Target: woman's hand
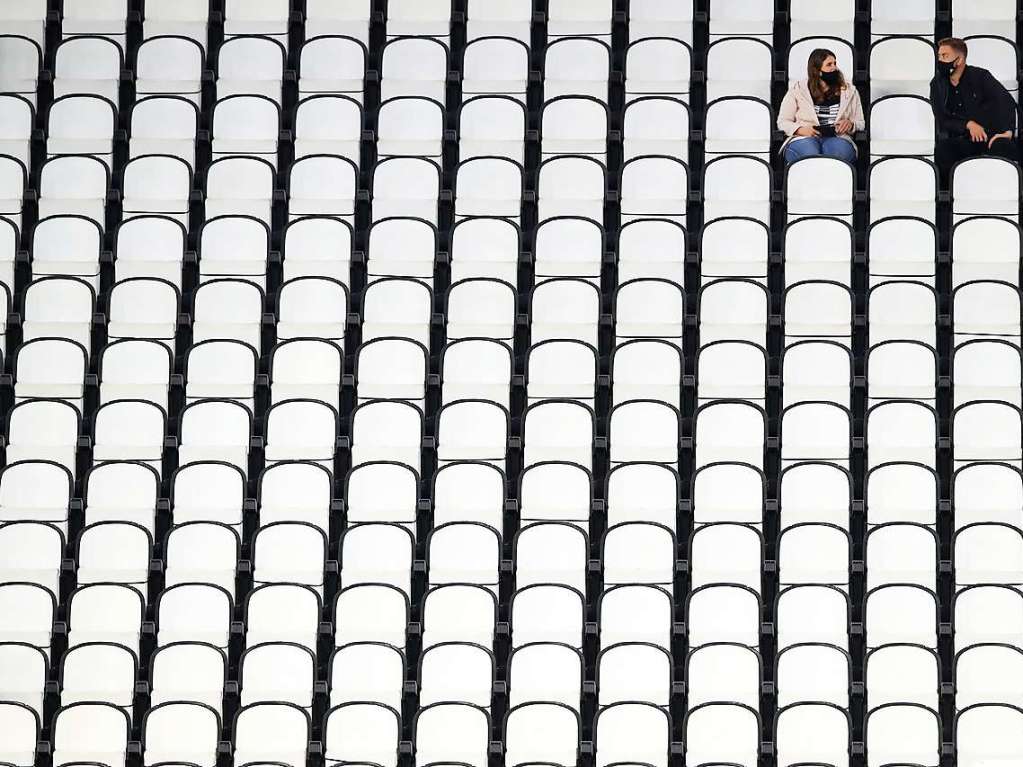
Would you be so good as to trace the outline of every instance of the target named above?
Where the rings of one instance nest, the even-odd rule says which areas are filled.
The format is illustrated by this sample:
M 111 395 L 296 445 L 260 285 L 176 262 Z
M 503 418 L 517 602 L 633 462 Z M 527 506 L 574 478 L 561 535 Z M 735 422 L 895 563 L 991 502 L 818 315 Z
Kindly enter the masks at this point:
M 854 131 L 854 125 L 852 121 L 845 118 L 843 118 L 836 121 L 835 128 L 836 133 L 840 135 L 852 134 Z
M 795 131 L 794 135 L 798 136 L 819 137 L 819 131 L 813 126 L 801 126 Z

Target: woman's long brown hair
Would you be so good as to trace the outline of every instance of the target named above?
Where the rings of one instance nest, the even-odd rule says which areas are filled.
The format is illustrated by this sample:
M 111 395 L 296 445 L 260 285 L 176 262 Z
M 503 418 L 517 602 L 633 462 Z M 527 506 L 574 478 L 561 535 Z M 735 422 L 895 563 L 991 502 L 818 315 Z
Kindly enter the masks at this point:
M 807 78 L 809 91 L 814 102 L 820 102 L 829 94 L 829 88 L 822 80 L 820 75 L 822 65 L 829 56 L 838 59 L 833 52 L 819 47 L 810 53 L 807 64 Z M 835 92 L 845 89 L 847 84 L 843 74 L 836 68 L 839 73 L 839 82 L 836 88 Z

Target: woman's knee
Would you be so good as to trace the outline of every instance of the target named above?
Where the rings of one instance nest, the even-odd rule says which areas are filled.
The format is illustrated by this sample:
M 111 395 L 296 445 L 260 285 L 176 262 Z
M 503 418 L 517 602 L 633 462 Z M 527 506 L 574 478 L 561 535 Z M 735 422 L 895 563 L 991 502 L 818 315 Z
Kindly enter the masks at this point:
M 836 137 L 826 140 L 822 148 L 822 154 L 850 163 L 854 163 L 857 157 L 855 146 L 849 141 L 845 139 Z
M 820 155 L 822 152 L 821 142 L 817 139 L 812 137 L 803 137 L 789 143 L 785 148 L 785 160 L 790 163 L 805 157 Z

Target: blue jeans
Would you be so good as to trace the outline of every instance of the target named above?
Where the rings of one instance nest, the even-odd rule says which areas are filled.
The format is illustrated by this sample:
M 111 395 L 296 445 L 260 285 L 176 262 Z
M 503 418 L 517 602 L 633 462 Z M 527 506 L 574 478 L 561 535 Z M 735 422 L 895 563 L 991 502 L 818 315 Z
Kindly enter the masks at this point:
M 790 163 L 805 157 L 822 155 L 839 159 L 851 164 L 856 161 L 856 151 L 854 145 L 849 141 L 843 138 L 835 137 L 820 138 L 812 137 L 798 137 L 789 143 L 784 150 L 785 160 Z

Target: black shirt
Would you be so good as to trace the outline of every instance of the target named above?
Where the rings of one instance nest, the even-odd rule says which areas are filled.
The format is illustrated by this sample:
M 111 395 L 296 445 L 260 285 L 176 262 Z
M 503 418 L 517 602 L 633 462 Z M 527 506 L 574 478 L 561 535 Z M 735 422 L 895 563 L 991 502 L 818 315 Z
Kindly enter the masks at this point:
M 958 83 L 954 86 L 948 77 L 939 74 L 930 82 L 930 94 L 937 130 L 942 135 L 955 137 L 967 134 L 966 122 L 973 120 L 980 124 L 989 135 L 1006 131 L 1014 131 L 1016 123 L 1016 104 L 1004 86 L 987 70 L 978 67 L 966 66 Z

